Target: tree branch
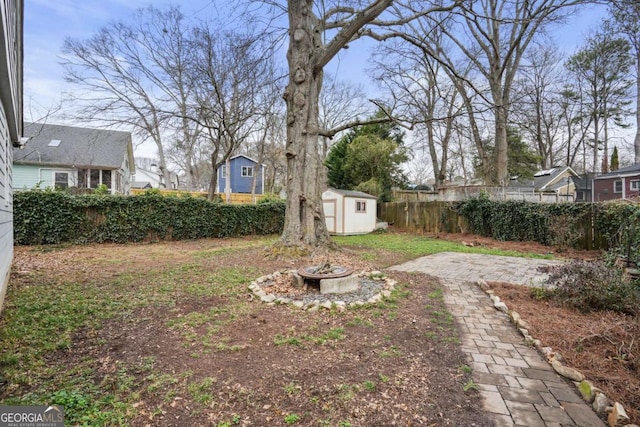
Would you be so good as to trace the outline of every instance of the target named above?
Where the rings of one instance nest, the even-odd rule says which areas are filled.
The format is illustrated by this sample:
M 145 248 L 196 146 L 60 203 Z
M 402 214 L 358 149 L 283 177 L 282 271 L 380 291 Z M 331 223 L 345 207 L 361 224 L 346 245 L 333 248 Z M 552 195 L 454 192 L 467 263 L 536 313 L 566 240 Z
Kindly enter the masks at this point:
M 375 0 L 361 12 L 357 14 L 355 18 L 348 22 L 336 35 L 315 57 L 313 61 L 314 65 L 314 71 L 317 75 L 324 67 L 346 44 L 350 42 L 355 35 L 367 24 L 379 16 L 385 9 L 391 5 L 392 0 Z

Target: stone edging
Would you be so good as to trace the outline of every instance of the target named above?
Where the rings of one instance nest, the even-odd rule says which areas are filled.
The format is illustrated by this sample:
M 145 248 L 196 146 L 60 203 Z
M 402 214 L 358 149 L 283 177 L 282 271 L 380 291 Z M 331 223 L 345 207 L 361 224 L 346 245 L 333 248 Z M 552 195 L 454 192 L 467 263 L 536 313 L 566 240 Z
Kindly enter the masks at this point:
M 340 311 L 369 304 L 375 304 L 390 296 L 396 285 L 397 281 L 387 277 L 385 274 L 379 271 L 363 271 L 356 275 L 359 277 L 384 282 L 383 286 L 381 291 L 366 300 L 357 301 L 348 303 L 339 299 L 335 300 L 322 302 L 316 299 L 312 301 L 306 302 L 282 296 L 277 296 L 277 294 L 265 292 L 263 288 L 268 286 L 270 282 L 283 275 L 289 275 L 294 282 L 300 279 L 297 270 L 288 270 L 283 272 L 279 271 L 272 274 L 263 276 L 253 281 L 248 287 L 254 296 L 260 299 L 261 301 L 271 305 L 280 304 L 290 304 L 302 310 L 311 312 L 318 311 L 320 308 L 329 310 L 335 307 Z M 336 294 L 324 294 L 327 295 L 338 295 Z
M 639 427 L 635 424 L 629 424 L 630 420 L 623 406 L 618 402 L 612 403 L 610 399 L 605 395 L 603 391 L 596 387 L 593 383 L 586 379 L 583 373 L 564 364 L 565 361 L 561 354 L 549 347 L 545 347 L 541 341 L 532 337 L 528 332 L 529 326 L 526 321 L 522 320 L 517 312 L 509 309 L 505 303 L 499 298 L 483 279 L 478 279 L 477 284 L 490 298 L 495 308 L 500 311 L 506 314 L 510 320 L 529 344 L 535 346 L 538 351 L 544 355 L 555 371 L 560 375 L 570 380 L 574 383 L 583 399 L 586 403 L 591 405 L 595 412 L 600 415 L 604 415 L 608 414 L 607 419 L 610 427 Z

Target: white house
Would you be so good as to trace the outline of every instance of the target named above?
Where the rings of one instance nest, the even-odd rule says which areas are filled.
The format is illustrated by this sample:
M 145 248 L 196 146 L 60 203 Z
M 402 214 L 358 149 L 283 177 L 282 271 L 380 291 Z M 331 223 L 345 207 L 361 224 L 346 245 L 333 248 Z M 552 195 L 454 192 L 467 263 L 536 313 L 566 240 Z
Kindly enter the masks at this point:
M 13 204 L 12 181 L 13 171 L 12 167 L 13 147 L 21 147 L 23 142 L 22 106 L 23 94 L 22 90 L 23 74 L 23 4 L 22 0 L 0 2 L 0 311 L 2 308 L 9 279 L 10 268 L 13 256 Z
M 179 183 L 179 179 L 177 174 L 173 172 L 170 172 L 171 183 L 167 186 L 165 182 L 164 174 L 153 165 L 151 165 L 151 170 L 150 170 L 137 166 L 136 169 L 131 187 L 137 189 L 145 189 L 149 188 L 160 189 L 169 189 L 173 190 L 178 189 Z
M 330 188 L 324 192 L 322 196 L 326 225 L 330 234 L 345 235 L 366 234 L 375 230 L 377 221 L 377 202 L 376 197 L 366 193 L 357 191 L 342 190 Z

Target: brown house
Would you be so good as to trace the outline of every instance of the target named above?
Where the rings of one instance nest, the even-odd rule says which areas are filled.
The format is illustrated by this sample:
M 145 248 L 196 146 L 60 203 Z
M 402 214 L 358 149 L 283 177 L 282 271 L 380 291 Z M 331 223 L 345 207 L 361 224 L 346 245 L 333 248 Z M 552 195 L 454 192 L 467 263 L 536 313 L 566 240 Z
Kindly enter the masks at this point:
M 625 199 L 640 196 L 640 164 L 636 164 L 613 172 L 594 177 L 592 189 L 594 202 L 618 199 Z

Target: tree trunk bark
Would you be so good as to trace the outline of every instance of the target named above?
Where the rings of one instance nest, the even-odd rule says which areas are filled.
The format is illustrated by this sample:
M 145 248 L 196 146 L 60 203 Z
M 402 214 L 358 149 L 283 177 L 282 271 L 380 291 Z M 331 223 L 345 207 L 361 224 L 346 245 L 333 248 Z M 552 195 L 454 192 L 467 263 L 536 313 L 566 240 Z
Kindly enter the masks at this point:
M 218 181 L 217 179 L 218 175 L 216 168 L 217 164 L 217 158 L 219 153 L 219 149 L 215 149 L 211 154 L 210 161 L 211 161 L 212 171 L 208 193 L 208 200 L 211 201 L 213 200 L 216 192 L 217 191 Z
M 319 182 L 319 177 L 324 176 L 319 169 L 324 167 L 320 154 L 319 139 L 318 106 L 323 74 L 316 67 L 313 54 L 322 44 L 319 22 L 312 12 L 313 2 L 309 0 L 301 1 L 288 1 L 290 37 L 287 57 L 289 68 L 289 81 L 284 96 L 287 107 L 287 132 L 286 155 L 287 160 L 286 191 L 287 196 L 285 221 L 280 243 L 285 246 L 303 246 L 312 248 L 333 246 L 326 227 L 322 203 L 322 195 L 326 182 Z
M 232 191 L 231 184 L 231 175 L 230 160 L 228 156 L 225 160 L 225 203 L 230 204 L 231 202 L 231 195 Z
M 506 186 L 509 180 L 508 173 L 508 150 L 507 127 L 507 107 L 501 103 L 496 104 L 495 119 L 495 159 L 496 163 L 495 182 L 501 186 Z

